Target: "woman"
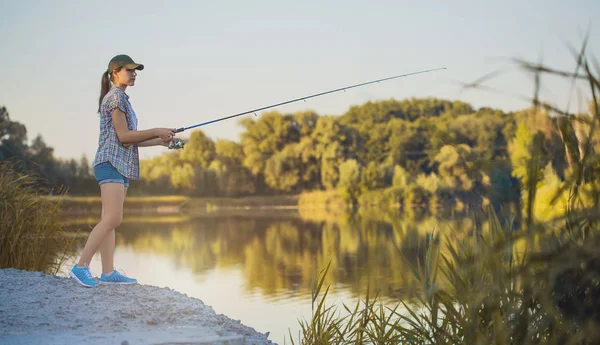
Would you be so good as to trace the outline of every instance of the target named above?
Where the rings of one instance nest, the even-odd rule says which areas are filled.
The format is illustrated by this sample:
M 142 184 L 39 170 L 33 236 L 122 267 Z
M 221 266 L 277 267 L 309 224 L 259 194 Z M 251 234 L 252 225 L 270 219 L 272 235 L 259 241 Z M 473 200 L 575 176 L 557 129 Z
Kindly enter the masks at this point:
M 144 65 L 136 63 L 127 55 L 116 55 L 109 63 L 108 70 L 103 73 L 99 100 L 100 128 L 99 145 L 94 162 L 94 174 L 100 186 L 102 205 L 101 221 L 94 227 L 89 236 L 78 263 L 73 266 L 70 275 L 85 287 L 96 287 L 98 283 L 88 268 L 93 256 L 100 249 L 102 264 L 102 273 L 99 279 L 99 283 L 112 284 L 131 284 L 138 282 L 134 279 L 126 276 L 114 268 L 113 259 L 115 244 L 115 230 L 122 222 L 123 206 L 130 179 L 139 179 L 139 160 L 138 147 L 162 145 L 168 147 L 175 134 L 175 129 L 165 128 L 156 128 L 137 131 L 137 118 L 125 91 L 128 86 L 134 86 L 137 72 L 144 69 Z

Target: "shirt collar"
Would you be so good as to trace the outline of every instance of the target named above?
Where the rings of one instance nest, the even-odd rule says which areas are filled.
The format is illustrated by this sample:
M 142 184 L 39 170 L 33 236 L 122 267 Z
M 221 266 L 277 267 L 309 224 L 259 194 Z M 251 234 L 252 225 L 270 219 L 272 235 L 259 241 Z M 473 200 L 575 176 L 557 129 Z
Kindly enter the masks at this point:
M 129 95 L 125 92 L 119 88 L 113 85 L 112 88 L 113 89 L 117 89 L 114 91 L 118 92 L 123 93 L 128 101 L 129 97 Z

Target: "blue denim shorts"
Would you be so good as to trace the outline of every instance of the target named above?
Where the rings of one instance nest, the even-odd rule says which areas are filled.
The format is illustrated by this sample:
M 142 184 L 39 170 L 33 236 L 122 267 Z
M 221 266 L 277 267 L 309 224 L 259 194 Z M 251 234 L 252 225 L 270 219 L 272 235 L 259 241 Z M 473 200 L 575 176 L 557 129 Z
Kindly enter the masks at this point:
M 129 179 L 118 172 L 110 162 L 104 162 L 94 166 L 94 173 L 95 177 L 100 185 L 104 183 L 108 183 L 110 182 L 115 183 L 119 183 L 124 184 L 125 188 L 129 186 Z

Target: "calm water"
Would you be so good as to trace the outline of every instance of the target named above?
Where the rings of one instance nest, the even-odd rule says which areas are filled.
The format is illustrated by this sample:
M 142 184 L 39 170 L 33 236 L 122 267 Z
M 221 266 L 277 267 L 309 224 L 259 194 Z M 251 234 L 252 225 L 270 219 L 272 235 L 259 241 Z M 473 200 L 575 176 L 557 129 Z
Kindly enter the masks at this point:
M 332 261 L 326 283 L 331 285 L 329 303 L 343 302 L 352 307 L 358 299 L 364 297 L 368 285 L 381 294 L 389 304 L 395 304 L 415 282 L 400 252 L 414 264 L 424 253 L 424 247 L 432 230 L 438 231 L 440 227 L 469 227 L 469 225 L 442 222 L 433 217 L 417 220 L 386 214 L 371 213 L 358 216 L 301 215 L 288 211 L 275 211 L 265 214 L 252 212 L 233 214 L 215 213 L 201 217 L 187 219 L 150 217 L 128 218 L 117 231 L 115 265 L 137 279 L 140 283 L 170 288 L 199 299 L 213 307 L 216 312 L 241 321 L 261 332 L 271 331 L 270 339 L 281 344 L 289 340 L 289 330 L 297 341 L 299 319 L 311 319 L 311 287 L 313 275 Z M 78 218 L 78 224 L 69 226 L 87 232 L 97 221 Z M 102 270 L 99 253 L 90 265 L 95 276 Z M 68 260 L 62 268 L 60 275 L 66 275 L 73 262 Z M 85 238 L 78 242 L 78 251 L 82 249 Z

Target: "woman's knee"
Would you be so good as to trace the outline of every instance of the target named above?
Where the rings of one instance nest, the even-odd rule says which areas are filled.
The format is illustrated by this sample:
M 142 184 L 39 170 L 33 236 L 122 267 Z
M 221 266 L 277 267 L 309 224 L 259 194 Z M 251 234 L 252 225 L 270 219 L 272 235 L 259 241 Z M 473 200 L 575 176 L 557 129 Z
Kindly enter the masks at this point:
M 101 221 L 105 223 L 108 227 L 109 229 L 107 230 L 111 230 L 116 228 L 120 225 L 121 225 L 123 218 L 122 213 L 113 213 L 109 214 L 104 214 L 104 215 Z

